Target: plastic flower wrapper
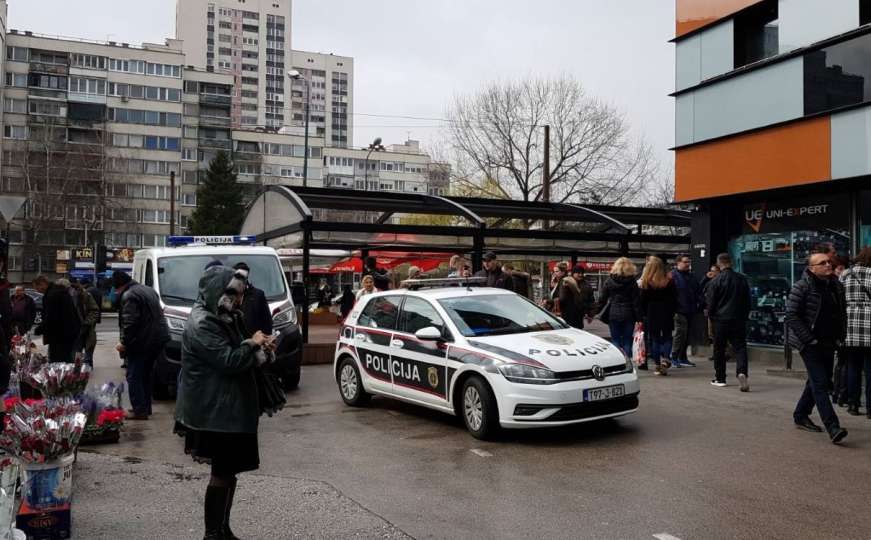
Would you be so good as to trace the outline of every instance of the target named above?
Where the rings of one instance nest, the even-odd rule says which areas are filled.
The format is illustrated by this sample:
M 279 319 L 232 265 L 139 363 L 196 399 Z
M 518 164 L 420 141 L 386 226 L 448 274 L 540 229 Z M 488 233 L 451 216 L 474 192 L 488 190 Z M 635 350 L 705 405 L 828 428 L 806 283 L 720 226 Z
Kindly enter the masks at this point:
M 80 411 L 79 404 L 72 399 L 54 400 L 16 403 L 14 412 L 10 414 L 7 428 L 0 436 L 0 447 L 8 453 L 19 457 L 26 463 L 41 463 L 57 459 L 74 451 L 82 435 L 88 417 Z
M 86 388 L 92 370 L 90 366 L 82 362 L 78 357 L 75 363 L 45 363 L 29 370 L 20 372 L 22 380 L 39 389 L 46 397 L 73 396 L 82 394 Z

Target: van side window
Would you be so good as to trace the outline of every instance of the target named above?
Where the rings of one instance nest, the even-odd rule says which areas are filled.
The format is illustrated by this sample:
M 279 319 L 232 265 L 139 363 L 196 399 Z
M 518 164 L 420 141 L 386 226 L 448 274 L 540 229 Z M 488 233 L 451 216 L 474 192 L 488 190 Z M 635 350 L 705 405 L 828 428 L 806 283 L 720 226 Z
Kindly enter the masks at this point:
M 145 272 L 144 285 L 154 288 L 154 275 L 152 262 L 150 259 L 146 261 L 146 268 Z

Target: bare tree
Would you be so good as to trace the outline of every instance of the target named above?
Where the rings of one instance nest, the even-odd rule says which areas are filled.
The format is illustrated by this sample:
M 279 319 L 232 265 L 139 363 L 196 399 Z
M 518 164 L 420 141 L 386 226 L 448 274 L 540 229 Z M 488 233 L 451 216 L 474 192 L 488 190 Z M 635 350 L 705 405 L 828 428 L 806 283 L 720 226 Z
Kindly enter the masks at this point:
M 569 76 L 549 80 L 531 79 L 513 83 L 492 83 L 477 94 L 456 98 L 448 112 L 450 145 L 454 166 L 453 182 L 472 188 L 479 196 L 536 201 L 543 199 L 544 125 L 551 126 L 550 172 L 552 201 L 609 204 L 633 203 L 656 169 L 650 147 L 642 141 L 634 139 L 622 114 L 612 107 L 588 95 L 579 82 Z

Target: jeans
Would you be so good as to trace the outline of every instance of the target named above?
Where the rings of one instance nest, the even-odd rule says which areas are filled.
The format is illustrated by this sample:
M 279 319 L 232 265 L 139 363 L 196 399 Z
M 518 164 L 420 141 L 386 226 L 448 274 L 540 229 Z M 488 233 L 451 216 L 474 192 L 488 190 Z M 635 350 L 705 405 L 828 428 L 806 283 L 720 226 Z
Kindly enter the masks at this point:
M 618 348 L 623 351 L 626 356 L 632 358 L 633 334 L 635 325 L 634 321 L 610 321 L 609 327 L 612 343 Z
M 673 355 L 674 359 L 688 361 L 687 352 L 689 345 L 689 338 L 692 320 L 693 315 L 688 315 L 676 313 L 674 317 L 674 324 Z
M 866 408 L 871 407 L 871 348 L 857 348 L 850 350 L 848 358 L 848 384 L 849 404 L 854 407 L 860 406 L 860 398 L 862 383 L 862 371 L 864 368 L 865 390 L 865 404 Z
M 799 421 L 808 417 L 812 412 L 815 405 L 827 431 L 831 434 L 840 427 L 839 420 L 836 414 L 829 395 L 832 384 L 832 379 L 835 349 L 833 345 L 818 344 L 805 346 L 801 353 L 802 358 L 806 366 L 808 377 L 804 390 L 796 406 L 794 413 L 794 420 Z
M 650 333 L 649 340 L 651 348 L 648 358 L 655 363 L 659 363 L 663 359 L 667 360 L 670 359 L 672 350 L 672 341 L 671 332 L 659 332 L 657 333 Z M 645 330 L 646 334 L 649 331 Z
M 152 382 L 155 363 L 158 353 L 150 352 L 127 353 L 127 364 L 126 379 L 128 384 L 130 401 L 135 415 L 152 415 Z
M 748 361 L 746 343 L 746 320 L 714 320 L 714 351 L 715 377 L 718 382 L 726 382 L 726 348 L 730 343 L 736 360 L 736 374 L 748 375 Z

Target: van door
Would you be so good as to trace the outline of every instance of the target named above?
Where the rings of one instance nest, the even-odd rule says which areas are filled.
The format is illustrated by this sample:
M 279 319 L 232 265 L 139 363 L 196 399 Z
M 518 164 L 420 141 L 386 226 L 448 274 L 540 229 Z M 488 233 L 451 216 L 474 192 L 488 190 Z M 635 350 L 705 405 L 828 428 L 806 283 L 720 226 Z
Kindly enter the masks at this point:
M 355 345 L 362 370 L 362 376 L 366 378 L 366 384 L 374 390 L 384 393 L 392 393 L 393 387 L 393 375 L 391 367 L 390 344 L 397 326 L 400 306 L 402 300 L 402 296 L 380 296 L 370 300 L 359 316 L 355 329 Z

